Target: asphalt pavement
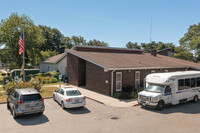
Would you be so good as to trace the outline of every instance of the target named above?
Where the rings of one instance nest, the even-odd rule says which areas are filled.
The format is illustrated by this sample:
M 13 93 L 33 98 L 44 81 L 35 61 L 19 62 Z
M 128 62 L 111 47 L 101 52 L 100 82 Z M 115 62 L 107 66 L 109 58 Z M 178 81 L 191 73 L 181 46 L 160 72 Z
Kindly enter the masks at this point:
M 39 133 L 71 133 L 69 132 L 78 133 L 186 133 L 190 132 L 195 133 L 199 133 L 200 129 L 199 123 L 200 119 L 200 103 L 194 103 L 190 102 L 183 104 L 175 106 L 170 106 L 166 108 L 162 111 L 159 111 L 152 109 L 141 108 L 140 106 L 124 108 L 120 108 L 110 107 L 99 103 L 89 99 L 87 99 L 87 104 L 84 108 L 68 109 L 62 110 L 59 104 L 55 102 L 51 99 L 45 99 L 45 103 L 46 107 L 45 111 L 43 115 L 30 115 L 24 116 L 15 120 L 12 117 L 10 111 L 6 109 L 6 104 L 0 104 L 0 112 L 1 116 L 0 121 L 1 124 L 0 129 L 0 133 Z

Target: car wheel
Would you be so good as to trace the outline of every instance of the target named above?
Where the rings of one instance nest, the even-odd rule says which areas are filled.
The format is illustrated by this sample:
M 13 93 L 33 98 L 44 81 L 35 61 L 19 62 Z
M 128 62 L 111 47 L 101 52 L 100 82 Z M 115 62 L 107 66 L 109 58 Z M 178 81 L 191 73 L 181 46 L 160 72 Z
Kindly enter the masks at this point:
M 63 101 L 62 100 L 61 105 L 62 109 L 66 109 L 65 108 Z
M 41 115 L 44 114 L 42 113 L 44 112 L 41 112 L 37 114 Z
M 56 101 L 55 96 L 54 94 L 53 96 L 53 100 Z
M 15 120 L 17 118 L 16 113 L 14 107 L 12 110 L 12 115 Z
M 164 101 L 159 101 L 157 107 L 158 110 L 162 110 L 164 107 Z
M 7 103 L 7 109 L 10 109 L 10 106 L 8 100 Z
M 196 103 L 198 102 L 198 96 L 196 94 L 193 99 L 193 102 Z

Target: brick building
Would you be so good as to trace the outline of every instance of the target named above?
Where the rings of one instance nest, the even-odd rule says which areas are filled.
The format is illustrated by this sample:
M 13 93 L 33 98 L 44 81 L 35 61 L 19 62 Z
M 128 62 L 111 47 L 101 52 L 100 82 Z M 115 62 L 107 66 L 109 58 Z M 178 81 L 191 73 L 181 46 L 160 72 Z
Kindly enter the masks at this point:
M 67 67 L 68 77 L 69 83 L 74 85 L 81 86 L 86 86 L 87 89 L 91 90 L 108 95 L 112 95 L 117 91 L 121 91 L 123 85 L 139 86 L 143 86 L 143 80 L 147 74 L 154 73 L 163 72 L 182 71 L 190 69 L 196 69 L 200 68 L 200 64 L 195 63 L 183 60 L 161 55 L 154 52 L 150 54 L 142 53 L 142 50 L 137 50 L 122 48 L 111 48 L 99 47 L 79 46 L 75 46 L 74 48 L 66 50 L 67 54 Z

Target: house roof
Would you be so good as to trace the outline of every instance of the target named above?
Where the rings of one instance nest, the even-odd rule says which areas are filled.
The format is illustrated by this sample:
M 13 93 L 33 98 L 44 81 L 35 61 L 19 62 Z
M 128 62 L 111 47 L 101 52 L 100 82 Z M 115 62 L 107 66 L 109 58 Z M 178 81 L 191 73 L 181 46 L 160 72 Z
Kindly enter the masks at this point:
M 123 53 L 119 52 L 119 53 L 106 52 L 86 51 L 80 51 L 72 49 L 67 49 L 66 51 L 71 54 L 83 59 L 87 61 L 97 65 L 105 69 L 106 70 L 121 70 L 126 69 L 124 70 L 131 69 L 146 69 L 173 68 L 187 68 L 191 67 L 196 68 L 200 68 L 200 64 L 175 58 L 170 57 L 157 54 L 157 56 L 153 56 L 150 54 L 143 54 Z
M 42 62 L 42 63 L 55 64 L 56 64 L 64 58 L 67 54 L 68 53 L 64 53 L 54 56 L 51 57 Z

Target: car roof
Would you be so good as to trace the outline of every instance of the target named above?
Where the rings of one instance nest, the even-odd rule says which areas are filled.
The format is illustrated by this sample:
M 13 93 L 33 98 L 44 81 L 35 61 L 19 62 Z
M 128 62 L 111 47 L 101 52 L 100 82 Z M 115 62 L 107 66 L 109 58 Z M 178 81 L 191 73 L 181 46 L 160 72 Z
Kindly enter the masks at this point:
M 32 88 L 25 88 L 23 89 L 16 89 L 16 91 L 23 95 L 35 94 L 39 94 L 39 93 L 36 89 Z
M 66 91 L 75 90 L 79 90 L 77 88 L 71 87 L 63 87 L 62 89 Z

